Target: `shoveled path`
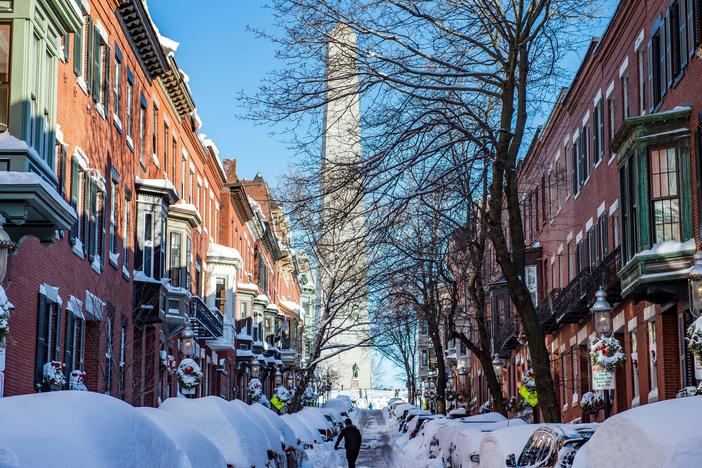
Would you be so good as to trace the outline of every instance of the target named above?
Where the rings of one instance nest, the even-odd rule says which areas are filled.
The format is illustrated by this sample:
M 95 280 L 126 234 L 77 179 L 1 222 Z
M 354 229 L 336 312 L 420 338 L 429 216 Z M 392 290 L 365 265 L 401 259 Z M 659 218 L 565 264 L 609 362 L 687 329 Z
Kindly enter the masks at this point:
M 381 410 L 361 410 L 357 423 L 362 434 L 363 440 L 361 450 L 356 464 L 357 468 L 388 468 L 392 467 L 392 450 L 391 441 L 387 431 L 386 423 L 384 415 Z

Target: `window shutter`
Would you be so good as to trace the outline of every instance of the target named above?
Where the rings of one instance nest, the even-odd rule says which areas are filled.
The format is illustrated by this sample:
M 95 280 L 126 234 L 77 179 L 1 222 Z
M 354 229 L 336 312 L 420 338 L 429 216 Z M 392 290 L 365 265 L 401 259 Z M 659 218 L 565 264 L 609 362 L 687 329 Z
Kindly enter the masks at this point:
M 687 64 L 688 59 L 687 46 L 688 48 L 687 41 L 686 13 L 687 11 L 686 4 L 686 0 L 679 0 L 679 6 L 678 10 L 679 16 L 679 42 L 680 46 L 679 51 L 680 59 L 680 63 L 681 71 Z
M 97 253 L 100 257 L 100 264 L 102 268 L 105 257 L 104 253 L 105 227 L 105 192 L 100 192 L 97 198 Z
M 664 42 L 663 51 L 661 55 L 663 79 L 661 81 L 661 96 L 665 95 L 668 86 L 672 85 L 672 65 L 670 23 L 670 9 L 666 13 L 666 14 L 662 32 L 661 39 Z
M 78 228 L 80 220 L 80 213 L 78 205 L 80 186 L 80 169 L 77 161 L 74 157 L 71 164 L 71 181 L 70 204 L 76 212 L 78 218 L 71 228 L 71 231 L 69 240 L 72 246 L 76 243 L 76 239 L 78 232 Z
M 95 39 L 94 34 L 94 30 L 92 18 L 89 18 L 88 22 L 88 26 L 86 29 L 87 38 L 86 39 L 86 60 L 84 66 L 85 67 L 84 74 L 86 84 L 88 92 L 90 92 L 92 88 L 92 79 L 93 43 Z
M 649 105 L 649 112 L 653 112 L 655 105 L 654 100 L 654 96 L 653 65 L 653 53 L 652 40 L 649 40 L 647 45 L 648 65 L 648 83 Z
M 46 299 L 44 295 L 39 294 L 37 330 L 37 336 L 35 358 L 35 383 L 38 390 L 43 382 L 43 367 L 45 363 L 47 346 L 47 338 L 46 331 L 48 320 L 47 314 Z
M 105 75 L 104 80 L 104 104 L 106 116 L 110 114 L 110 108 L 109 106 L 111 90 L 110 85 L 110 70 L 112 63 L 110 57 L 110 47 L 105 44 L 104 70 Z
M 97 219 L 96 215 L 97 209 L 97 187 L 91 178 L 89 184 L 90 188 L 89 209 L 89 219 L 88 224 L 89 228 L 88 239 L 88 258 L 92 261 L 94 258 L 96 251 L 96 245 L 97 241 L 96 234 L 96 225 Z
M 60 180 L 60 192 L 63 197 L 66 193 L 66 177 L 67 153 L 67 149 L 65 145 L 61 145 L 60 168 L 61 177 Z
M 64 359 L 65 366 L 66 364 L 67 381 L 70 381 L 70 375 L 73 370 L 72 365 L 73 356 L 72 355 L 73 343 L 74 335 L 73 337 L 74 317 L 73 312 L 67 309 L 66 310 L 65 344 Z
M 572 146 L 572 191 L 573 195 L 576 195 L 578 191 L 578 170 L 577 166 L 578 166 L 576 146 L 574 143 Z
M 83 31 L 82 24 L 74 34 L 74 44 L 73 61 L 73 65 L 74 73 L 78 76 L 80 76 L 82 71 L 82 53 Z
M 99 103 L 101 87 L 101 80 L 100 57 L 102 39 L 97 26 L 93 26 L 92 60 L 92 73 L 93 87 L 92 92 L 94 101 Z

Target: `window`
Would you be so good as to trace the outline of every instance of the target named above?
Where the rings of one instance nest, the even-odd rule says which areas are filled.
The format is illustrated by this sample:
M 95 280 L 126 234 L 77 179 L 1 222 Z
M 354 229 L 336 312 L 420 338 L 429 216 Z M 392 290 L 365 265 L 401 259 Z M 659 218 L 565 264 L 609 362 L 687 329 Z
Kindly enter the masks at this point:
M 105 193 L 103 187 L 98 183 L 99 175 L 94 172 L 92 177 L 88 178 L 87 182 L 87 188 L 89 195 L 86 218 L 87 220 L 86 227 L 88 234 L 86 237 L 86 249 L 89 258 L 96 267 L 101 266 L 103 254 L 102 247 L 104 243 L 103 235 L 104 221 L 104 205 Z
M 145 165 L 145 156 L 146 120 L 146 115 L 147 105 L 145 100 L 142 95 L 142 98 L 140 107 L 139 122 L 139 159 L 142 166 Z
M 152 150 L 154 159 L 158 158 L 158 145 L 159 111 L 158 107 L 154 103 L 152 115 L 153 122 L 152 123 Z
M 534 265 L 530 265 L 525 267 L 525 282 L 526 286 L 530 293 L 532 301 L 534 306 L 538 306 L 537 285 L 537 267 Z
M 133 149 L 132 135 L 133 129 L 133 89 L 134 85 L 133 78 L 131 78 L 131 73 L 128 72 L 127 92 L 126 103 L 126 112 L 125 133 L 129 143 Z
M 678 186 L 677 157 L 676 147 L 650 150 L 649 163 L 651 191 L 650 195 L 651 199 L 653 234 L 654 243 L 659 243 L 669 240 L 681 240 L 680 203 Z
M 121 77 L 122 57 L 119 50 L 115 45 L 114 73 L 113 86 L 113 109 L 114 115 L 118 121 L 120 117 L 121 113 Z
M 153 226 L 153 217 L 152 213 L 144 213 L 143 234 L 143 259 L 142 270 L 146 276 L 153 277 L 154 273 L 153 269 L 154 261 Z
M 623 245 L 622 252 L 622 256 L 624 263 L 631 259 L 638 250 L 638 203 L 635 164 L 635 159 L 630 156 L 620 170 L 620 183 L 622 207 L 621 212 L 622 240 Z
M 118 188 L 117 183 L 113 180 L 111 185 L 110 216 L 110 246 L 109 251 L 112 256 L 117 256 L 117 208 Z
M 182 237 L 180 232 L 172 232 L 170 235 L 170 257 L 169 274 L 172 284 L 177 287 L 183 286 L 182 281 L 184 280 L 181 269 Z
M 656 323 L 655 319 L 647 322 L 647 327 L 649 359 L 649 392 L 657 391 L 658 386 L 657 377 L 657 354 Z
M 631 358 L 632 366 L 631 364 L 632 374 L 632 391 L 634 398 L 634 400 L 638 400 L 640 392 L 639 375 L 639 363 L 637 339 L 637 334 L 635 330 L 630 333 L 631 347 Z
M 128 268 L 129 249 L 130 229 L 130 208 L 129 199 L 125 194 L 124 205 L 124 212 L 123 235 L 123 268 Z
M 1 23 L 0 26 L 0 129 L 4 130 L 8 128 L 9 124 L 10 96 L 10 67 L 11 63 L 10 59 L 11 41 L 11 23 Z
M 178 152 L 177 151 L 177 140 L 175 134 L 172 139 L 172 149 L 171 156 L 172 154 L 171 163 L 171 178 L 173 182 L 174 184 L 176 180 L 176 161 Z
M 245 301 L 240 301 L 239 306 L 240 304 L 240 312 L 239 317 L 240 319 L 244 319 L 248 318 L 248 303 L 244 302 Z
M 592 129 L 593 135 L 593 162 L 595 165 L 603 158 L 605 146 L 604 137 L 604 110 L 602 100 L 598 101 L 593 110 L 593 125 Z
M 195 181 L 194 170 L 191 166 L 190 171 L 190 182 L 188 185 L 188 190 L 189 188 L 188 195 L 188 203 L 192 204 L 193 202 L 193 194 Z
M 668 36 L 670 55 L 668 67 L 669 77 L 669 82 L 678 77 L 682 70 L 683 64 L 681 50 L 681 45 L 686 39 L 681 40 L 681 26 L 680 15 L 681 11 L 680 4 L 680 0 L 674 0 L 670 5 L 666 19 L 666 23 L 668 30 Z M 684 29 L 684 18 L 682 24 Z
M 71 166 L 71 181 L 70 206 L 76 211 L 77 219 L 71 229 L 71 234 L 70 239 L 72 244 L 77 245 L 77 251 L 83 252 L 83 231 L 82 227 L 83 223 L 83 204 L 84 192 L 85 174 L 79 163 L 78 158 L 73 156 Z
M 428 365 L 428 355 L 427 350 L 422 350 L 421 354 L 422 358 L 422 366 L 427 367 Z
M 191 241 L 190 237 L 186 237 L 186 254 L 185 275 L 183 288 L 184 287 L 189 290 L 190 288 L 191 272 L 192 264 Z
M 66 374 L 70 376 L 73 370 L 84 370 L 84 344 L 85 323 L 74 311 L 66 308 L 66 322 L 64 360 L 66 367 Z M 70 304 L 70 307 L 81 308 L 76 304 Z
M 124 399 L 126 395 L 126 348 L 127 326 L 127 321 L 123 319 L 120 331 L 119 367 L 119 398 Z
M 599 230 L 599 237 L 598 242 L 600 249 L 600 258 L 603 259 L 607 255 L 609 251 L 608 238 L 608 228 L 607 217 L 606 213 L 602 213 L 599 218 L 597 226 Z
M 199 260 L 200 259 L 196 259 L 195 266 L 196 273 L 195 278 L 195 294 L 199 296 L 201 296 L 201 264 Z
M 60 361 L 62 358 L 59 351 L 60 327 L 60 313 L 58 303 L 44 294 L 40 294 L 37 327 L 37 344 L 35 368 L 35 382 L 38 388 L 48 390 L 43 381 L 43 369 L 45 364 L 55 360 Z
M 646 88 L 646 82 L 644 68 L 644 53 L 642 48 L 637 51 L 637 64 L 638 86 L 639 115 L 645 114 L 646 110 L 645 104 Z
M 627 119 L 629 116 L 629 97 L 628 76 L 624 75 L 621 79 L 622 103 L 622 114 L 624 119 Z
M 576 399 L 581 393 L 580 382 L 579 369 L 580 365 L 579 360 L 578 346 L 571 346 L 572 370 L 572 377 L 573 381 L 572 390 L 572 396 L 576 396 Z M 571 396 L 571 400 L 573 399 Z
M 179 194 L 183 199 L 185 196 L 186 171 L 187 161 L 187 153 L 184 151 L 181 158 L 181 173 L 180 190 Z
M 93 99 L 98 106 L 98 110 L 105 116 L 107 115 L 110 90 L 109 81 L 110 57 L 110 49 L 100 32 L 99 28 L 95 26 L 93 34 L 93 52 L 92 50 L 93 67 L 92 76 L 93 82 L 92 87 Z
M 222 277 L 216 277 L 215 302 L 215 306 L 224 316 L 225 312 L 226 298 L 227 293 L 226 278 Z
M 607 100 L 607 104 L 609 136 L 609 141 L 611 142 L 615 135 L 616 129 L 616 111 L 615 102 L 613 97 L 609 97 Z

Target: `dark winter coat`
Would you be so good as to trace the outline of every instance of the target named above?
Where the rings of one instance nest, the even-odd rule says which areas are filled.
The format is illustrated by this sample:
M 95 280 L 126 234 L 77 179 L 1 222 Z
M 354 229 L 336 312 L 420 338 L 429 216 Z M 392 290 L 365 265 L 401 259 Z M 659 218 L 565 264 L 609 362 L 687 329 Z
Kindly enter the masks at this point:
M 361 434 L 358 428 L 353 425 L 351 425 L 343 428 L 340 433 L 335 444 L 335 449 L 338 447 L 342 439 L 344 440 L 344 446 L 347 451 L 353 451 L 358 452 L 361 446 L 362 438 Z

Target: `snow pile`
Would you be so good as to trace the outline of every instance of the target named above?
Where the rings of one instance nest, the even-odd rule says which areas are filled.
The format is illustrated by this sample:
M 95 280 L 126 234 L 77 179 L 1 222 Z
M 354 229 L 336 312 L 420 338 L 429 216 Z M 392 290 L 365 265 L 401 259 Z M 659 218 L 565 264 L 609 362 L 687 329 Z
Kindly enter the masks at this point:
M 9 334 L 9 324 L 10 312 L 14 309 L 14 305 L 8 301 L 4 288 L 0 287 L 0 339 Z
M 209 396 L 202 398 L 195 399 L 175 398 L 169 398 L 160 405 L 160 409 L 170 412 L 189 422 L 215 445 L 221 452 L 227 464 L 245 467 L 264 467 L 268 462 L 267 449 L 257 427 L 252 425 L 250 419 L 243 417 L 240 411 L 236 411 L 233 405 L 225 400 L 215 396 Z
M 43 379 L 45 383 L 51 386 L 61 388 L 65 385 L 66 382 L 64 372 L 65 364 L 59 361 L 51 361 L 44 364 L 43 371 Z
M 542 425 L 530 424 L 524 424 L 522 425 L 511 426 L 498 429 L 485 435 L 480 444 L 480 468 L 504 468 L 506 465 L 506 459 L 510 454 L 514 454 L 517 460 L 529 438 Z
M 330 468 L 343 467 L 347 466 L 344 450 L 334 450 L 333 444 L 322 444 L 314 446 L 314 449 L 306 450 L 307 458 L 302 464 L 302 468 Z
M 637 407 L 615 415 L 600 425 L 588 443 L 587 460 L 587 467 L 612 466 L 614 460 L 617 466 L 628 466 L 642 468 L 685 468 L 699 465 L 702 455 L 702 396 L 667 400 Z
M 590 353 L 591 364 L 599 366 L 608 371 L 612 371 L 623 364 L 625 357 L 624 352 L 620 343 L 616 338 L 610 337 L 602 336 L 593 343 Z
M 603 400 L 600 394 L 587 391 L 583 396 L 580 402 L 583 414 L 595 414 L 602 408 L 603 404 Z
M 674 240 L 668 240 L 659 244 L 655 244 L 649 249 L 643 250 L 637 253 L 634 257 L 644 257 L 654 255 L 667 255 L 671 256 L 675 254 L 680 254 L 689 252 L 692 253 L 696 250 L 695 239 L 689 239 L 688 241 L 682 242 Z
M 687 332 L 686 340 L 688 344 L 688 348 L 690 352 L 699 356 L 702 356 L 702 316 L 700 316 L 688 327 Z
M 0 399 L 0 419 L 5 423 L 0 425 L 0 466 L 43 467 L 86 467 L 119 468 L 136 466 L 190 468 L 190 461 L 165 432 L 140 412 L 126 403 L 113 397 L 93 392 L 61 391 L 9 397 Z
M 234 400 L 230 402 L 240 419 L 246 420 L 245 426 L 251 437 L 259 444 L 263 443 L 267 449 L 272 450 L 280 456 L 284 457 L 285 455 L 278 432 L 273 425 L 262 419 L 252 410 L 250 406 L 240 400 Z
M 221 452 L 213 443 L 193 427 L 191 424 L 174 414 L 164 410 L 147 407 L 137 408 L 138 412 L 139 411 L 160 427 L 187 456 L 193 468 L 203 467 L 222 468 L 226 468 L 226 463 Z
M 448 417 L 451 418 L 456 418 L 467 417 L 468 415 L 467 411 L 464 407 L 460 407 L 452 410 L 448 412 Z

